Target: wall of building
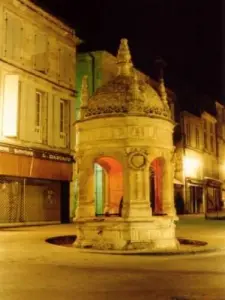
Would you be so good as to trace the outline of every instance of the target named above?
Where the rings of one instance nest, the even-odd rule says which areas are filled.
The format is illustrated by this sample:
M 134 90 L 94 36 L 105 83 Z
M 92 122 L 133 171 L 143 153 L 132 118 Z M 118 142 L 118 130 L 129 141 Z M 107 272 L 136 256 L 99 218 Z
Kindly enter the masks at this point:
M 217 127 L 216 125 L 217 121 L 215 117 L 204 111 L 201 115 L 197 116 L 185 111 L 181 113 L 180 125 L 181 131 L 181 139 L 176 145 L 175 168 L 175 178 L 181 182 L 180 186 L 175 185 L 175 190 L 182 195 L 184 203 L 184 213 L 207 213 L 207 207 L 211 206 L 211 209 L 219 209 L 220 193 L 221 185 L 219 173 L 220 168 L 218 163 L 219 159 L 218 152 Z
M 30 146 L 49 148 L 53 148 L 63 152 L 74 148 L 74 131 L 71 125 L 75 119 L 74 107 L 75 83 L 75 51 L 76 39 L 71 29 L 70 29 L 28 1 L 7 1 L 5 0 L 0 2 L 0 26 L 1 30 L 0 41 L 0 112 L 2 121 L 0 125 L 1 140 L 8 143 L 23 144 Z M 68 108 L 67 114 L 64 120 L 64 129 L 60 131 L 60 101 L 63 100 Z M 41 94 L 41 102 L 39 112 L 37 108 L 37 93 Z M 40 125 L 36 121 L 38 112 L 40 116 Z M 29 120 L 29 126 L 27 126 L 27 120 Z
M 60 182 L 72 180 L 72 160 L 67 157 L 74 155 L 75 133 L 73 124 L 75 120 L 75 79 L 76 47 L 78 40 L 74 31 L 54 17 L 27 0 L 1 0 L 0 5 L 0 123 L 0 153 L 0 170 L 0 176 L 8 176 L 9 180 L 13 176 L 20 178 L 46 179 L 55 180 L 60 186 Z M 38 196 L 31 207 L 37 207 L 29 214 L 38 214 L 29 219 L 35 219 L 38 215 L 39 219 L 59 219 L 60 213 L 60 206 L 58 205 L 53 218 L 44 218 L 43 211 L 41 212 L 40 207 L 43 195 L 43 187 L 31 183 L 27 188 L 27 197 L 33 193 Z M 41 158 L 37 157 L 32 151 L 42 150 Z M 71 188 L 70 198 L 74 199 L 74 192 Z M 52 215 L 55 209 L 51 206 Z
M 216 107 L 217 117 L 216 115 L 217 121 L 217 143 L 218 163 L 218 168 L 219 178 L 222 183 L 222 198 L 224 208 L 225 206 L 225 106 L 218 102 L 216 102 Z

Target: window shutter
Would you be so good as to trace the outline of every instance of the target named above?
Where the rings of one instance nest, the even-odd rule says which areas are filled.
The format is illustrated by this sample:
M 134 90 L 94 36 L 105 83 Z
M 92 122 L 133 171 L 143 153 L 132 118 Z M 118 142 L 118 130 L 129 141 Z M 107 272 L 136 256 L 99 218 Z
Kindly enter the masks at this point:
M 19 119 L 20 117 L 19 124 L 19 136 L 21 140 L 26 140 L 26 130 L 27 124 L 26 126 L 25 120 L 27 120 L 27 106 L 26 89 L 26 85 L 24 81 L 21 81 L 20 84 L 20 98 Z
M 63 49 L 60 48 L 59 51 L 59 79 L 62 80 L 63 78 L 64 72 L 63 57 Z
M 60 80 L 66 83 L 72 83 L 73 79 L 74 81 L 74 77 L 73 75 L 75 71 L 73 68 L 74 68 L 73 55 L 72 57 L 71 49 L 70 49 L 66 47 L 61 47 L 61 49 L 59 51 L 59 70 Z
M 13 41 L 14 39 L 13 46 L 13 58 L 17 60 L 17 61 L 22 59 L 22 51 L 23 45 L 22 47 L 23 30 L 22 23 L 18 18 L 14 18 L 13 23 L 13 32 L 14 30 L 13 37 Z
M 22 44 L 23 30 L 22 21 L 18 18 L 12 14 L 7 12 L 5 15 L 5 56 L 9 59 L 14 59 L 18 61 L 22 58 Z
M 48 99 L 47 94 L 43 94 L 42 105 L 42 118 L 41 123 L 42 121 L 42 139 L 43 143 L 47 144 L 48 138 Z
M 30 67 L 32 68 L 34 64 L 33 59 L 34 51 L 35 47 L 34 40 L 33 28 L 30 24 L 26 24 L 26 25 L 23 30 L 23 36 L 24 34 L 23 42 L 24 40 L 23 53 L 23 60 L 25 65 Z
M 53 120 L 53 125 L 54 141 L 54 145 L 59 147 L 60 145 L 60 99 L 59 97 L 55 95 L 53 98 L 53 113 L 54 111 Z
M 34 65 L 36 70 L 40 72 L 46 72 L 47 68 L 47 39 L 46 35 L 39 32 L 38 31 L 35 35 L 35 46 Z
M 70 143 L 70 101 L 65 101 L 65 109 L 64 122 L 65 126 L 64 124 L 65 130 L 65 147 L 69 147 Z
M 11 14 L 6 13 L 5 18 L 5 55 L 8 59 L 12 59 L 13 57 L 13 26 L 12 19 L 10 15 Z
M 6 75 L 4 79 L 4 87 L 3 108 L 3 135 L 9 137 L 17 137 L 18 131 L 18 120 L 19 98 L 19 76 L 17 75 Z
M 55 78 L 53 79 L 58 79 L 59 69 L 59 51 L 58 49 L 56 40 L 52 37 L 50 37 L 49 40 L 48 47 L 47 52 L 48 50 L 48 72 L 49 76 Z
M 35 87 L 29 84 L 29 82 L 26 83 L 26 87 L 27 107 L 27 119 L 22 121 L 25 121 L 27 125 L 26 124 L 27 131 L 26 129 L 27 136 L 26 140 L 34 142 L 38 141 L 40 138 L 40 133 L 35 131 L 36 126 L 35 122 L 36 114 L 36 91 Z

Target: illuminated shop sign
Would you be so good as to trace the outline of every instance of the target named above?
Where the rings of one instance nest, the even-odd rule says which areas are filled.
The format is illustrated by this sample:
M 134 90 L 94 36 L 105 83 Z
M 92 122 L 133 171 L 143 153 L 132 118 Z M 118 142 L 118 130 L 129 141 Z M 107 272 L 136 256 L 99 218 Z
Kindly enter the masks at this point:
M 75 161 L 74 160 L 72 156 L 68 155 L 64 155 L 60 153 L 47 152 L 39 150 L 34 150 L 19 148 L 15 148 L 11 146 L 5 145 L 0 145 L 0 152 L 8 153 L 13 154 L 27 156 L 42 159 L 51 160 L 55 161 L 71 163 Z

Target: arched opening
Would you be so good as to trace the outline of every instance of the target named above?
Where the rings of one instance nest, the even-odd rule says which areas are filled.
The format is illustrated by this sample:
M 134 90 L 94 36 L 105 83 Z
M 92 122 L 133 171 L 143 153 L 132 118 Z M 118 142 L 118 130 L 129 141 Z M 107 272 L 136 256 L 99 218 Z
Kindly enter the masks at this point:
M 94 163 L 94 189 L 95 207 L 95 211 L 97 216 L 102 215 L 121 215 L 121 205 L 123 197 L 123 173 L 121 164 L 118 161 L 111 157 L 101 157 L 96 159 Z
M 150 170 L 149 174 L 150 174 L 149 178 L 150 192 L 150 205 L 152 209 L 152 213 L 155 214 L 162 214 L 163 210 L 163 204 L 162 200 L 163 190 L 163 177 L 164 159 L 162 158 L 157 158 L 152 161 L 152 162 L 150 166 Z
M 94 175 L 95 181 L 94 185 L 95 199 L 95 207 L 96 215 L 103 215 L 104 213 L 104 206 L 106 194 L 105 183 L 107 176 L 107 175 L 103 167 L 97 163 L 95 163 L 94 166 Z

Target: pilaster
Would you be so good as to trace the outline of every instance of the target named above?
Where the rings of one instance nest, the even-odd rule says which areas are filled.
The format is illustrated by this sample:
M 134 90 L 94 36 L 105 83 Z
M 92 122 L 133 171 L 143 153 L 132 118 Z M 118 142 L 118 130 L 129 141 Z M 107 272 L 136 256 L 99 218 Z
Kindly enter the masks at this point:
M 169 216 L 175 216 L 176 214 L 176 212 L 174 202 L 174 186 L 173 182 L 174 174 L 174 167 L 171 154 L 168 154 L 165 159 L 165 162 L 163 172 L 163 189 L 162 193 L 163 209 L 163 213 L 167 214 Z
M 124 174 L 126 181 L 125 180 L 124 192 L 125 198 L 124 200 L 122 216 L 129 219 L 148 219 L 152 216 L 152 211 L 150 206 L 149 195 L 149 173 L 147 161 L 147 157 L 144 152 L 139 151 L 135 150 L 130 152 L 128 156 L 128 167 L 125 171 Z
M 79 189 L 78 194 L 78 201 L 76 210 L 75 219 L 90 218 L 91 218 L 95 217 L 95 213 L 94 192 L 94 170 L 92 162 L 88 158 L 84 160 L 82 155 L 78 155 L 77 158 L 77 177 Z

